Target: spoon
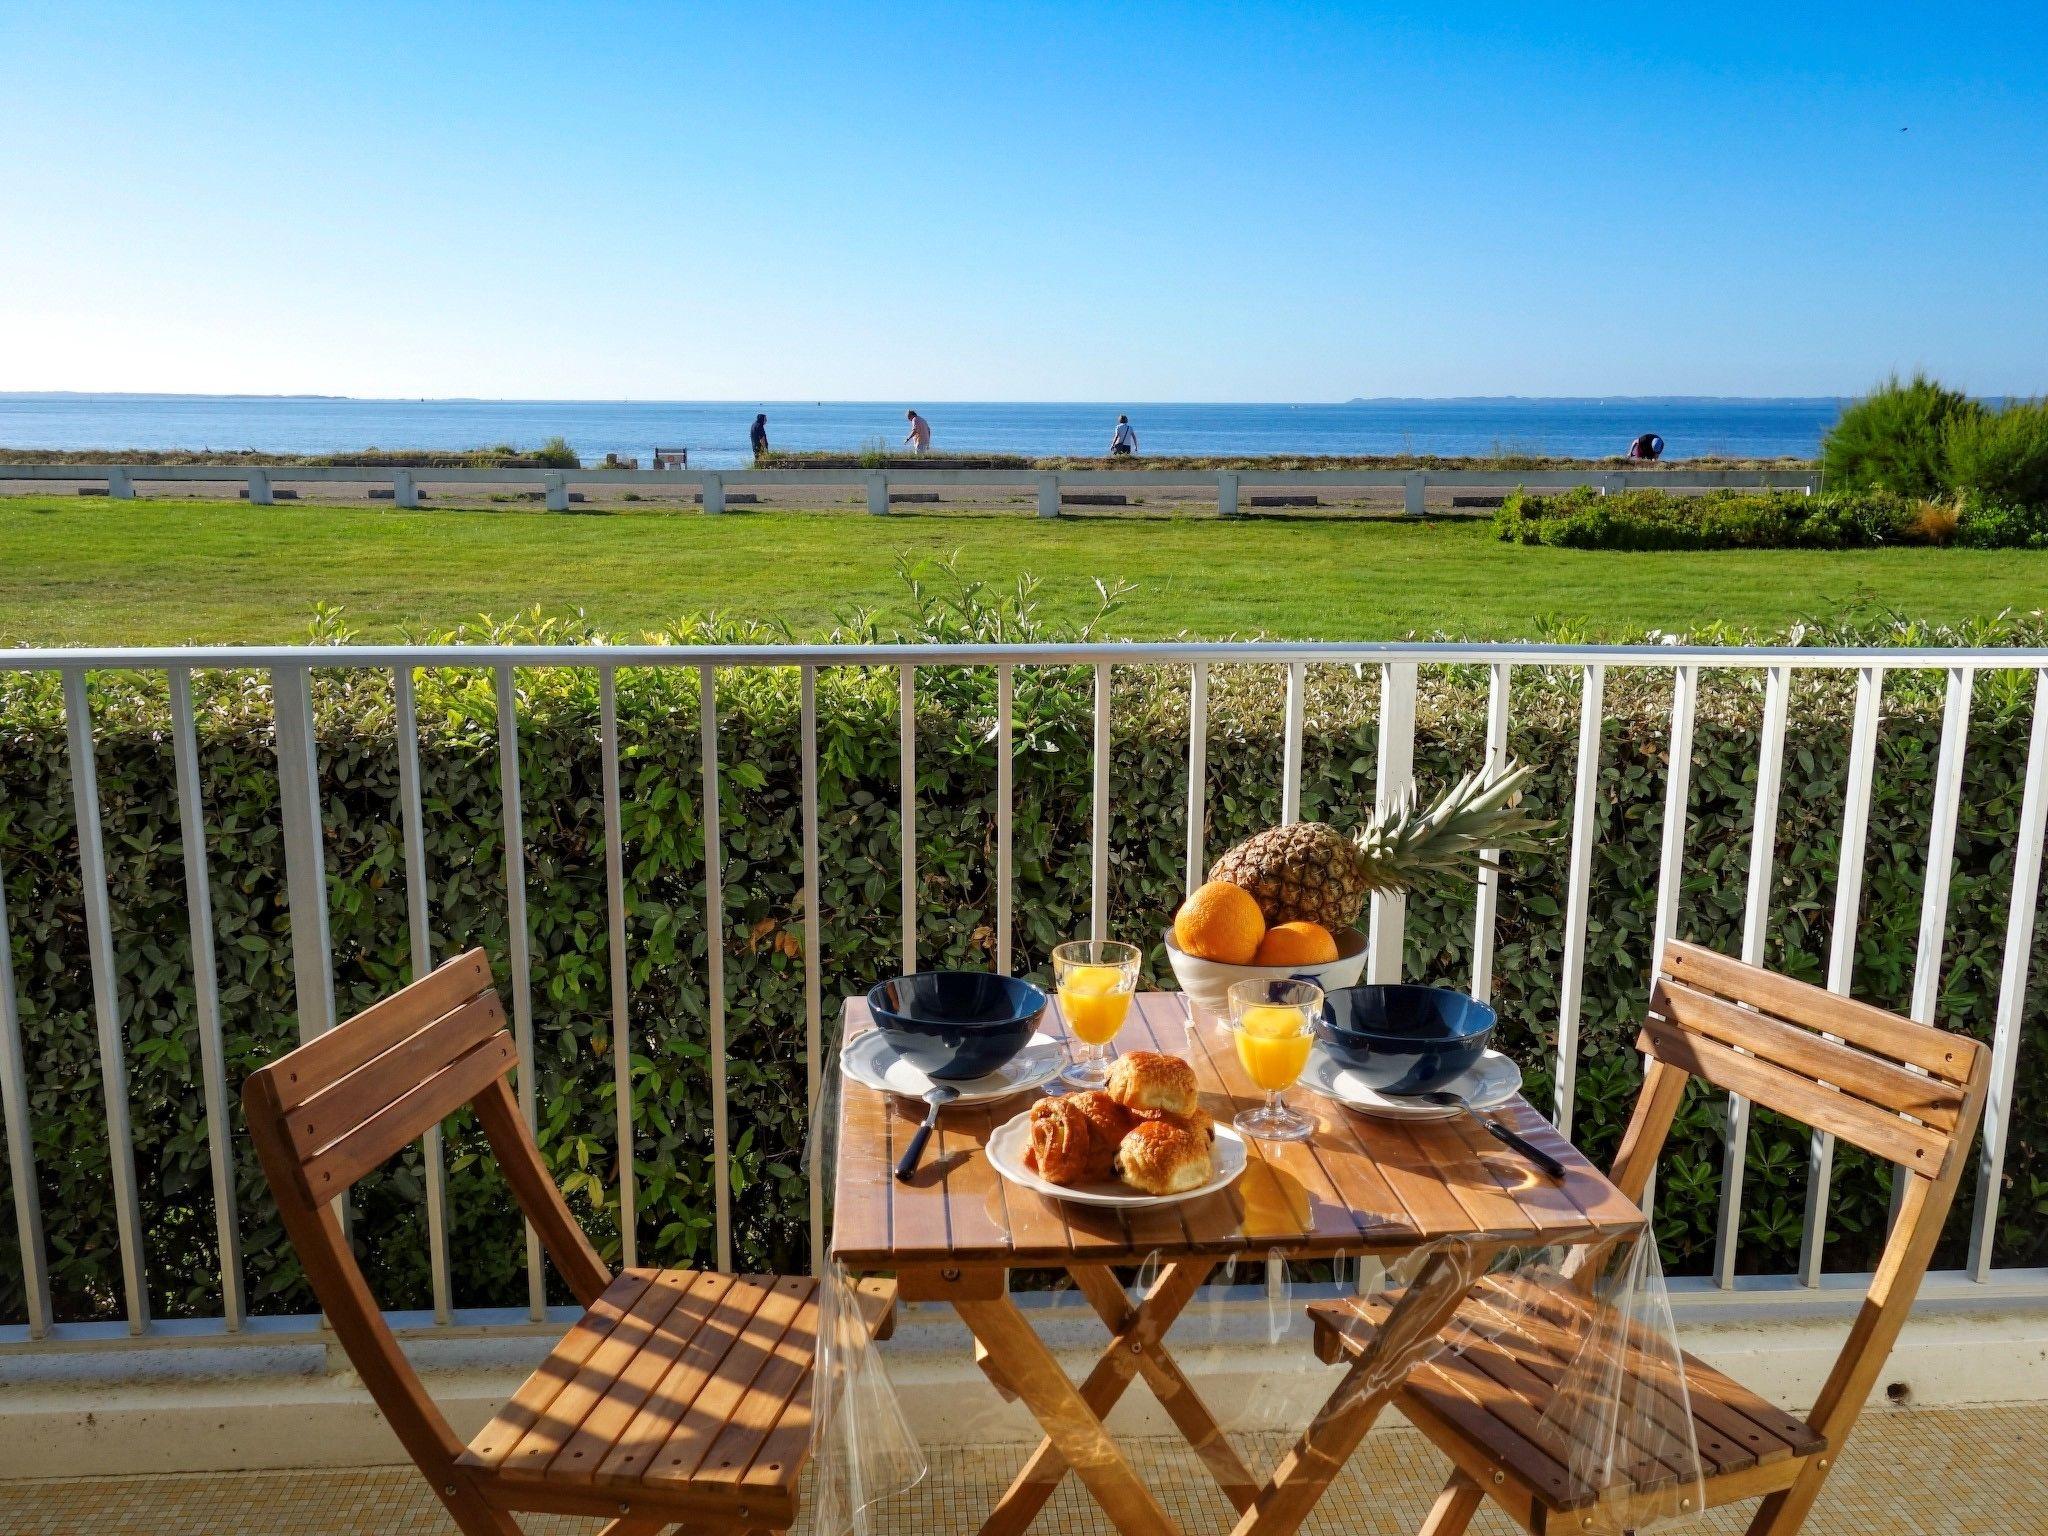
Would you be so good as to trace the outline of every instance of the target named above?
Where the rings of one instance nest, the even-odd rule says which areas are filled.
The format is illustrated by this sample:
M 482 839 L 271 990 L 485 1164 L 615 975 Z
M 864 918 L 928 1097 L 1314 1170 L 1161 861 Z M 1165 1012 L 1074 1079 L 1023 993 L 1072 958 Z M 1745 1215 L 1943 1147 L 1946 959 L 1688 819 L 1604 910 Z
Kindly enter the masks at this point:
M 1564 1178 L 1566 1169 L 1555 1157 L 1530 1142 L 1506 1126 L 1476 1110 L 1470 1101 L 1454 1091 L 1443 1089 L 1410 1096 L 1423 1102 L 1458 1109 L 1478 1120 L 1495 1138 L 1519 1152 L 1554 1178 Z
M 906 1183 L 913 1178 L 927 1143 L 936 1125 L 941 1108 L 960 1097 L 960 1090 L 941 1083 L 934 1083 L 923 1096 L 927 1109 L 927 1113 L 895 1168 L 895 1179 Z

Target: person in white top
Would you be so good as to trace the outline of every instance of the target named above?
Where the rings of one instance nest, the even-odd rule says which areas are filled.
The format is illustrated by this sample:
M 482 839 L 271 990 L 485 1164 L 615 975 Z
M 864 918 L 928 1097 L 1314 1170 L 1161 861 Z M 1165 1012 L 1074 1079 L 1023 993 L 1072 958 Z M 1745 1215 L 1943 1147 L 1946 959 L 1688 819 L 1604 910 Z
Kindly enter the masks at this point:
M 1131 456 L 1137 452 L 1137 438 L 1126 414 L 1120 414 L 1113 435 L 1110 451 L 1111 456 Z
M 921 455 L 929 451 L 931 438 L 931 429 L 929 423 L 913 408 L 905 413 L 910 426 L 904 442 L 912 448 L 913 453 Z

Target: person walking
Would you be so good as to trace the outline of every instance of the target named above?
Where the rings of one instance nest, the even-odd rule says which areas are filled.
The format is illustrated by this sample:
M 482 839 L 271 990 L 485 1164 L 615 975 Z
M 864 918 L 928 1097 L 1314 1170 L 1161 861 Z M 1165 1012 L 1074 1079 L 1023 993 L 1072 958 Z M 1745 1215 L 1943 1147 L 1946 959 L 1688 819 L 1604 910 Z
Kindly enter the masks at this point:
M 929 451 L 931 439 L 931 429 L 929 424 L 914 408 L 906 411 L 906 418 L 910 425 L 904 442 L 911 447 L 913 454 L 922 455 Z
M 749 434 L 753 456 L 756 461 L 764 459 L 770 451 L 766 427 L 766 413 L 758 413 L 752 423 Z
M 1137 439 L 1127 414 L 1119 414 L 1109 450 L 1111 456 L 1133 456 L 1137 451 Z

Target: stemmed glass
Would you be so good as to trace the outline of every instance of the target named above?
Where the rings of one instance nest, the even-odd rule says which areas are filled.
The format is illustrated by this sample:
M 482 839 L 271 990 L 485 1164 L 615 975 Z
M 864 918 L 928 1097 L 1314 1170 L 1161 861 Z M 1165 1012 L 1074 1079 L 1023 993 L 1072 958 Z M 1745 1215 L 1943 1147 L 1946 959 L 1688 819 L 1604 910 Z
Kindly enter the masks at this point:
M 1108 940 L 1087 940 L 1062 944 L 1053 951 L 1053 969 L 1063 1017 L 1072 1038 L 1070 1063 L 1061 1073 L 1062 1082 L 1083 1089 L 1099 1088 L 1107 1081 L 1110 1044 L 1123 1027 L 1138 980 L 1141 952 L 1133 945 Z
M 1227 994 L 1228 1018 L 1239 1060 L 1253 1083 L 1269 1095 L 1266 1105 L 1239 1113 L 1232 1123 L 1247 1136 L 1270 1141 L 1302 1140 L 1313 1134 L 1315 1119 L 1286 1105 L 1282 1093 L 1295 1084 L 1304 1069 L 1314 1040 L 1314 1023 L 1323 1010 L 1324 992 L 1314 984 L 1295 980 L 1250 979 L 1231 985 Z

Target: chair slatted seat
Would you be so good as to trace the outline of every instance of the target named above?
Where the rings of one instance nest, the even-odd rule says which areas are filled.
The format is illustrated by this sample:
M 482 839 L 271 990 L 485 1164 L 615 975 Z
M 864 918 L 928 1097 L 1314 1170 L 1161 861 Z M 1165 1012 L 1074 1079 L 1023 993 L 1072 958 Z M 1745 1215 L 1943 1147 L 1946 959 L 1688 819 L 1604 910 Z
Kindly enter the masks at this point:
M 1638 1043 L 1646 1058 L 1645 1079 L 1611 1177 L 1625 1196 L 1640 1201 L 1690 1080 L 1725 1089 L 1891 1161 L 1903 1189 L 1898 1216 L 1848 1338 L 1806 1418 L 1787 1413 L 1690 1354 L 1683 1357 L 1684 1382 L 1670 1381 L 1669 1356 L 1622 1338 L 1623 1372 L 1689 1413 L 1699 1453 L 1705 1508 L 1760 1498 L 1751 1536 L 1791 1536 L 1800 1529 L 1903 1326 L 1954 1198 L 1988 1090 L 1989 1052 L 1979 1043 L 1682 942 L 1666 946 Z M 1583 1289 L 1568 1277 L 1490 1276 L 1462 1303 L 1437 1355 L 1411 1368 L 1394 1403 L 1454 1464 L 1455 1470 L 1422 1528 L 1422 1536 L 1458 1536 L 1489 1497 L 1532 1533 L 1627 1529 L 1633 1512 L 1647 1516 L 1688 1469 L 1671 1465 L 1670 1447 L 1635 1442 L 1622 1422 L 1620 1454 L 1603 1487 L 1588 1484 L 1547 1412 L 1596 1322 Z M 1377 1299 L 1320 1303 L 1309 1308 L 1318 1354 L 1326 1363 L 1362 1360 L 1392 1308 Z
M 606 1518 L 608 1536 L 646 1536 L 664 1530 L 735 1532 L 786 1530 L 797 1517 L 797 1486 L 811 1446 L 813 1373 L 823 1300 L 817 1279 L 638 1268 L 611 1275 L 563 1202 L 505 1081 L 518 1059 L 483 952 L 463 955 L 250 1076 L 243 1092 L 250 1130 L 285 1226 L 332 1327 L 371 1395 L 465 1536 L 517 1536 L 516 1511 Z M 373 1299 L 341 1226 L 337 1200 L 350 1186 L 465 1104 L 473 1109 L 518 1202 L 584 1313 L 466 1449 L 427 1396 Z M 894 1281 L 863 1281 L 856 1300 L 870 1333 L 885 1335 L 893 1321 Z

